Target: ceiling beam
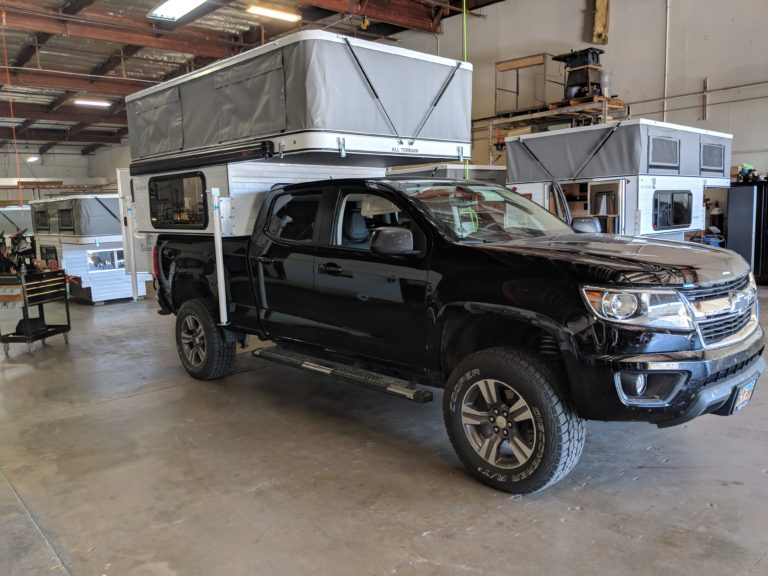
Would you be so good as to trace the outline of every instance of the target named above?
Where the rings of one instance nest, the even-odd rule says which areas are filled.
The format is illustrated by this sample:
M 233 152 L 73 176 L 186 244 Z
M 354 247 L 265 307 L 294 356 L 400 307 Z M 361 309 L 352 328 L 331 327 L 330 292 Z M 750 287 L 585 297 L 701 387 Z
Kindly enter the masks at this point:
M 127 60 L 136 55 L 143 47 L 136 45 L 126 45 L 108 57 L 105 61 L 93 68 L 89 73 L 96 76 L 103 76 L 122 65 Z
M 30 9 L 28 3 L 10 0 L 5 0 L 0 6 L 4 24 L 7 28 L 38 33 L 44 33 L 141 46 L 164 50 L 221 58 L 230 55 L 231 51 L 225 38 L 220 35 L 200 34 L 192 30 L 177 31 L 163 31 L 156 27 L 149 21 L 136 20 L 129 24 L 125 19 L 111 15 L 88 12 L 87 18 L 66 16 L 49 9 Z
M 63 121 L 99 123 L 108 123 L 123 126 L 127 125 L 127 119 L 124 113 L 114 115 L 110 115 L 108 111 L 103 112 L 95 111 L 87 111 L 83 108 L 74 106 L 60 107 L 55 111 L 49 111 L 47 106 L 43 105 L 22 103 L 14 103 L 13 108 L 15 117 L 20 119 Z M 10 110 L 7 102 L 0 101 L 0 117 L 10 118 Z
M 135 92 L 152 86 L 154 83 L 141 82 L 117 77 L 103 77 L 99 79 L 90 79 L 86 77 L 53 71 L 25 69 L 17 70 L 14 79 L 14 85 L 49 88 L 77 92 L 85 92 L 103 95 L 124 97 Z M 0 66 L 0 74 L 4 75 L 6 70 L 4 66 Z
M 81 149 L 81 155 L 88 155 L 94 153 L 98 149 L 106 145 L 102 143 L 93 143 Z M 127 129 L 122 129 L 115 132 L 115 136 L 122 138 L 128 134 L 128 130 Z
M 370 19 L 412 29 L 430 32 L 438 32 L 440 27 L 438 22 L 437 29 L 434 28 L 432 9 L 428 6 L 412 0 L 369 0 L 361 2 L 357 0 L 302 0 L 302 3 L 316 7 L 344 14 L 350 13 L 361 17 L 366 16 Z
M 27 141 L 58 142 L 107 143 L 120 143 L 120 137 L 113 133 L 107 132 L 85 131 L 71 136 L 67 130 L 35 129 L 29 129 L 20 140 Z M 7 127 L 0 127 L 0 140 L 12 140 L 13 136 L 12 129 Z
M 53 148 L 56 144 L 55 142 L 49 142 L 38 148 L 38 154 L 42 156 L 42 155 L 46 153 Z

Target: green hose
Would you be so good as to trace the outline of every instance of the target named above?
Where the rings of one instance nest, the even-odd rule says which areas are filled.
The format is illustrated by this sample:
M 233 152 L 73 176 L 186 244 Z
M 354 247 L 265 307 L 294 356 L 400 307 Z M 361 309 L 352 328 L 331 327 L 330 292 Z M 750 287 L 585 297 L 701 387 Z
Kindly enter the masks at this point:
M 463 59 L 466 63 L 467 59 L 467 19 L 466 0 L 462 0 L 462 9 L 463 31 Z M 469 158 L 465 162 L 465 180 L 469 180 Z

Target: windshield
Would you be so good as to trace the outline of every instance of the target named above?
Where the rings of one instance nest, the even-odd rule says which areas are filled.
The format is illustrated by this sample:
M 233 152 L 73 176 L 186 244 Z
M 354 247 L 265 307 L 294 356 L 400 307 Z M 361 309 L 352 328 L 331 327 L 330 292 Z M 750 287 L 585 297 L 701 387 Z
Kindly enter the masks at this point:
M 548 211 L 514 192 L 500 186 L 470 182 L 413 180 L 415 181 L 392 181 L 388 182 L 408 195 L 429 211 L 449 236 L 459 241 L 497 242 L 543 236 L 574 233 L 572 229 Z

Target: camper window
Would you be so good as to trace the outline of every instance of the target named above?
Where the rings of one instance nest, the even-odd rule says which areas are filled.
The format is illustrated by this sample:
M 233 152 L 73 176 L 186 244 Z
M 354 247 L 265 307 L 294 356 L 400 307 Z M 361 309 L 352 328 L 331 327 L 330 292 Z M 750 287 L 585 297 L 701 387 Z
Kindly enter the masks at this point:
M 74 231 L 73 209 L 64 209 L 58 211 L 59 219 L 59 229 L 62 231 Z
M 125 269 L 124 253 L 122 249 L 117 250 L 113 249 L 107 250 L 91 250 L 87 251 L 88 267 L 88 272 L 98 272 L 110 270 Z
M 654 192 L 653 203 L 653 230 L 662 230 L 689 227 L 692 221 L 692 193 L 689 191 L 680 191 L 658 190 Z
M 36 230 L 49 230 L 50 228 L 49 215 L 46 209 L 40 210 L 35 210 L 35 222 Z
M 150 214 L 153 227 L 161 229 L 205 229 L 208 223 L 206 198 L 205 193 L 205 182 L 202 173 L 188 173 L 149 179 Z
M 47 263 L 51 260 L 58 260 L 57 251 L 56 246 L 40 246 L 40 255 L 41 259 Z

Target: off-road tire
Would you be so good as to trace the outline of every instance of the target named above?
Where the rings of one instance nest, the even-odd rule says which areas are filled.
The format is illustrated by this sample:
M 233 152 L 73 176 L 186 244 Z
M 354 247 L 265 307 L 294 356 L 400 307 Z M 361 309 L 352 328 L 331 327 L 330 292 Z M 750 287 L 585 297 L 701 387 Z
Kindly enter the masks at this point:
M 226 342 L 221 328 L 217 325 L 213 302 L 207 299 L 193 299 L 187 301 L 182 305 L 177 314 L 175 332 L 178 353 L 182 364 L 191 377 L 201 380 L 211 380 L 225 376 L 230 370 L 235 359 L 236 351 L 236 342 Z M 191 361 L 186 352 L 182 334 L 187 326 L 188 319 L 201 327 L 205 343 L 205 356 L 199 364 Z
M 572 406 L 560 393 L 556 374 L 542 361 L 530 353 L 510 348 L 497 347 L 474 353 L 463 360 L 451 374 L 445 390 L 443 412 L 448 435 L 455 451 L 472 476 L 493 488 L 516 494 L 527 494 L 542 490 L 556 483 L 572 470 L 580 458 L 585 441 L 585 421 L 578 416 Z M 478 427 L 462 422 L 462 409 L 470 394 L 490 380 L 510 386 L 527 403 L 531 417 L 527 422 L 529 429 L 536 429 L 528 435 L 531 454 L 516 468 L 494 466 L 480 454 L 471 441 L 472 430 L 484 430 L 485 423 Z M 475 432 L 475 438 L 484 438 Z

